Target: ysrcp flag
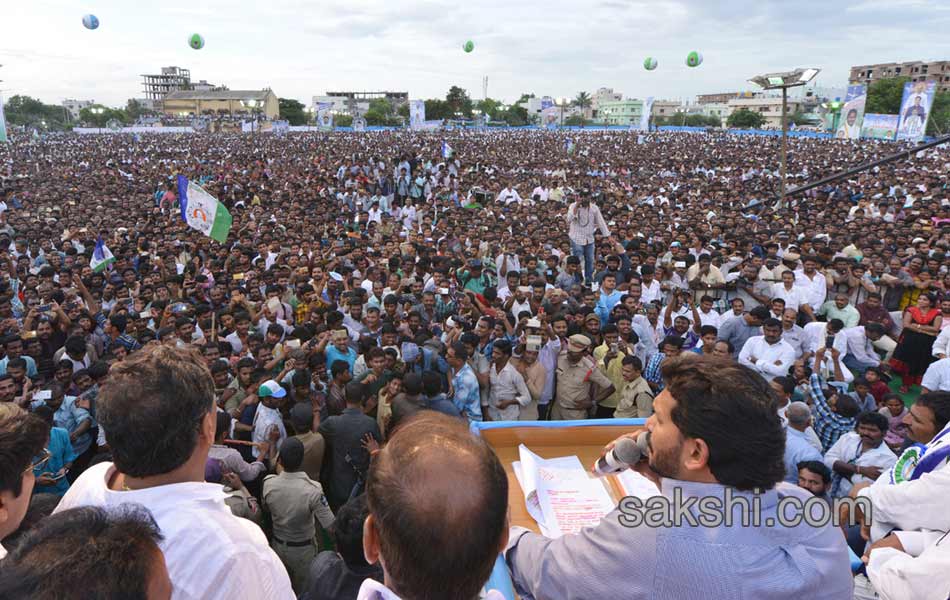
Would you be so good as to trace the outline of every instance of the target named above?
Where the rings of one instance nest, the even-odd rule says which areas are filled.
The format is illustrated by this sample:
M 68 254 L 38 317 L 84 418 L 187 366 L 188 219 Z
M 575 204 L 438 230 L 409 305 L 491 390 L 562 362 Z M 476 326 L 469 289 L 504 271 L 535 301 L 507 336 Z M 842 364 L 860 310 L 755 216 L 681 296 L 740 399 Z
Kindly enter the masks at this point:
M 3 102 L 2 95 L 0 95 L 0 142 L 8 142 L 6 127 L 5 117 L 3 107 Z
M 90 268 L 95 272 L 102 272 L 111 264 L 115 262 L 115 258 L 100 236 L 97 240 L 90 263 Z
M 451 147 L 447 142 L 443 141 L 442 144 L 442 154 L 444 159 L 452 158 L 454 151 Z
M 639 131 L 649 131 L 649 123 L 654 101 L 654 97 L 647 97 L 643 105 L 641 117 L 639 124 Z
M 333 130 L 333 123 L 334 119 L 332 110 L 333 106 L 333 102 L 319 102 L 316 104 L 317 122 L 317 126 L 323 130 Z
M 189 182 L 184 175 L 178 175 L 178 192 L 182 219 L 191 228 L 195 229 L 217 241 L 222 243 L 226 240 L 232 224 L 232 218 L 225 206 L 193 182 Z
M 425 104 L 424 100 L 411 100 L 409 104 L 410 112 L 410 128 L 414 130 L 419 130 L 423 128 L 425 120 Z

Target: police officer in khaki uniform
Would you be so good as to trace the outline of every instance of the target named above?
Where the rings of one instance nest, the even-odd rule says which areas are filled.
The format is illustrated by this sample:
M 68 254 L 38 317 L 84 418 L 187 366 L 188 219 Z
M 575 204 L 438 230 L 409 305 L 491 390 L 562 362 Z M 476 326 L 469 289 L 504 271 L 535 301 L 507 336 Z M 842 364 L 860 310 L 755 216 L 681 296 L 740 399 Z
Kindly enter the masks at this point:
M 262 499 L 265 507 L 271 513 L 273 525 L 272 547 L 287 568 L 295 591 L 299 594 L 305 589 L 310 564 L 317 553 L 315 518 L 325 530 L 334 522 L 334 516 L 324 495 L 321 484 L 310 479 L 302 469 L 304 446 L 299 439 L 291 437 L 286 439 L 280 447 L 278 464 L 283 470 L 277 475 L 270 475 L 264 478 Z
M 615 387 L 609 379 L 596 365 L 594 361 L 589 355 L 591 340 L 584 334 L 575 334 L 568 338 L 567 352 L 559 355 L 557 361 L 555 400 L 551 420 L 569 420 L 586 419 L 591 408 L 598 402 L 607 398 L 614 393 Z

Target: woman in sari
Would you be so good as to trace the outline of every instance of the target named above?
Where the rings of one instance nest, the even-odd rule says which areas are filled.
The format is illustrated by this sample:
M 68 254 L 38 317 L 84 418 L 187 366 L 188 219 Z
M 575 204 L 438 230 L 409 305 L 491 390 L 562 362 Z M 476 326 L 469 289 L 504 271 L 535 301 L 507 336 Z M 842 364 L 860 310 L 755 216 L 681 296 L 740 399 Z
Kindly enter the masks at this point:
M 942 318 L 940 310 L 935 306 L 936 302 L 934 295 L 923 293 L 918 297 L 916 306 L 909 307 L 903 314 L 903 330 L 891 362 L 891 369 L 902 377 L 901 393 L 908 393 L 910 385 L 919 384 L 924 373 L 933 359 L 931 355 L 931 347 L 941 328 Z

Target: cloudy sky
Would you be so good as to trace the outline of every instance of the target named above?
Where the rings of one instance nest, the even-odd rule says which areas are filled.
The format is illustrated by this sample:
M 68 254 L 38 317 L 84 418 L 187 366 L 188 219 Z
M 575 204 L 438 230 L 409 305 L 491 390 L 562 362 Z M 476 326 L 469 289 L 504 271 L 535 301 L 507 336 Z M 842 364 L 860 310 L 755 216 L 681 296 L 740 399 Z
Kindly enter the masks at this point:
M 157 72 L 162 65 L 190 67 L 193 80 L 203 79 L 235 89 L 273 88 L 279 96 L 307 100 L 328 90 L 407 90 L 412 97 L 441 97 L 453 83 L 468 89 L 473 98 L 481 98 L 481 77 L 489 76 L 489 95 L 512 102 L 523 92 L 572 97 L 579 91 L 608 86 L 630 97 L 686 98 L 696 94 L 749 89 L 748 76 L 810 65 L 823 69 L 817 80 L 821 86 L 844 86 L 851 65 L 890 61 L 950 59 L 950 1 L 944 0 L 773 0 L 712 2 L 708 0 L 476 0 L 472 2 L 441 0 L 84 0 L 25 0 L 4 8 L 4 32 L 0 39 L 0 88 L 6 96 L 25 93 L 54 104 L 65 98 L 91 99 L 115 106 L 141 94 L 141 74 Z M 695 70 L 683 64 L 690 49 L 703 52 L 705 63 Z M 102 23 L 97 31 L 86 31 L 80 22 L 84 13 L 95 13 Z M 206 38 L 206 47 L 198 52 L 187 47 L 187 37 L 196 31 Z M 658 58 L 659 69 L 647 73 L 641 65 L 646 55 Z M 460 48 L 467 38 L 475 42 L 475 51 L 466 55 Z

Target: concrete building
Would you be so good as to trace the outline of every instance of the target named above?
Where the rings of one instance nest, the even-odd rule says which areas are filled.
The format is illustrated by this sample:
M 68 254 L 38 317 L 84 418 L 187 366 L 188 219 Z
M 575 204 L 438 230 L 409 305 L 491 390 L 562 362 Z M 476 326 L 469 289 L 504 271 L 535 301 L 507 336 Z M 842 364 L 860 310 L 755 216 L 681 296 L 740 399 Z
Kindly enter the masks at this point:
M 727 105 L 731 112 L 744 109 L 760 113 L 765 119 L 764 128 L 781 128 L 782 102 L 781 96 L 758 96 L 751 98 L 735 98 L 729 101 Z M 803 109 L 803 102 L 799 99 L 788 98 L 787 103 L 787 115 L 789 116 Z
M 675 100 L 655 100 L 653 104 L 651 113 L 653 117 L 662 117 L 667 118 L 676 114 L 681 110 L 683 106 L 681 101 Z
M 191 84 L 190 77 L 190 70 L 173 66 L 168 67 L 162 67 L 159 74 L 142 74 L 144 95 L 147 100 L 158 101 L 162 101 L 169 92 L 190 89 Z
M 603 116 L 600 113 L 601 105 L 606 103 L 623 101 L 623 94 L 619 92 L 614 92 L 613 88 L 601 87 L 591 95 L 591 117 L 595 119 L 599 119 Z
M 934 61 L 930 62 L 918 61 L 897 63 L 884 63 L 868 65 L 852 66 L 849 81 L 855 84 L 862 83 L 869 85 L 878 80 L 895 77 L 909 77 L 912 82 L 929 81 L 936 81 L 937 91 L 950 91 L 950 61 Z
M 701 105 L 712 104 L 726 104 L 728 101 L 737 96 L 737 92 L 727 92 L 723 93 L 701 94 L 697 95 L 697 104 Z
M 409 92 L 380 91 L 376 92 L 356 92 L 344 91 L 340 92 L 328 91 L 325 95 L 312 97 L 312 103 L 315 111 L 317 104 L 331 102 L 333 111 L 351 114 L 363 114 L 368 111 L 371 101 L 381 99 L 389 101 L 395 112 L 401 105 L 409 103 Z
M 259 90 L 172 91 L 164 98 L 162 111 L 169 116 L 198 116 L 203 115 L 251 116 L 256 115 L 271 120 L 278 118 L 279 114 L 278 98 L 271 89 Z
M 82 109 L 94 105 L 94 100 L 86 100 L 64 99 L 61 104 L 68 111 L 70 119 L 75 120 L 79 120 L 79 114 Z
M 731 107 L 727 103 L 709 103 L 701 104 L 700 108 L 701 108 L 700 114 L 707 117 L 719 117 L 724 125 L 732 111 Z
M 643 111 L 643 101 L 638 99 L 625 99 L 627 100 L 607 101 L 603 101 L 599 104 L 598 113 L 598 121 L 608 125 L 622 125 L 626 126 L 639 124 Z

